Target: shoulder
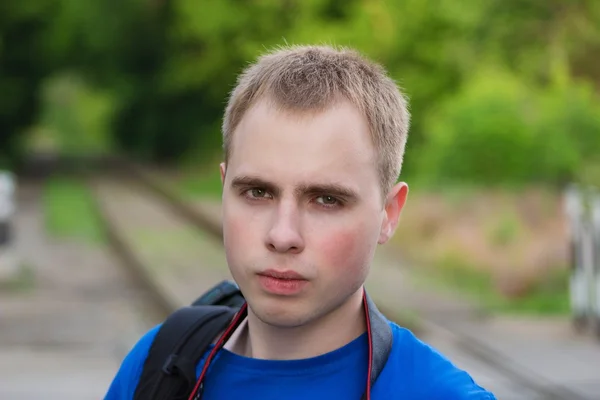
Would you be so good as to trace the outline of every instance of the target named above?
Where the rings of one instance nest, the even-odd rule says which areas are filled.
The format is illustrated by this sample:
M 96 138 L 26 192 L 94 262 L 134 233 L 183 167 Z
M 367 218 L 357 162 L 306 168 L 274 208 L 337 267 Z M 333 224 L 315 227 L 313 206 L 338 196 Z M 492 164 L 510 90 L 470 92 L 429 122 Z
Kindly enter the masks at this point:
M 406 389 L 414 394 L 414 398 L 454 400 L 495 400 L 494 395 L 476 383 L 469 373 L 457 367 L 442 353 L 414 335 L 410 330 L 400 327 L 394 323 L 390 323 L 393 333 L 393 347 L 385 369 L 390 368 L 391 375 L 401 374 L 406 377 Z
M 141 375 L 144 364 L 155 337 L 159 330 L 161 325 L 157 325 L 144 334 L 136 344 L 130 350 L 123 360 L 111 384 L 105 397 L 105 400 L 128 400 L 133 399 L 134 394 Z

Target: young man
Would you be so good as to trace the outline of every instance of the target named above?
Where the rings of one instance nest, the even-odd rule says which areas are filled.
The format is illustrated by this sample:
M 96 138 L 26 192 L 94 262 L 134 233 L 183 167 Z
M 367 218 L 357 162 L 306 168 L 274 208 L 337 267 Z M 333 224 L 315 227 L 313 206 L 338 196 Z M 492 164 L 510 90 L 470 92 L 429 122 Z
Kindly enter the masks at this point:
M 409 190 L 405 183 L 396 183 L 401 167 L 410 120 L 406 99 L 382 68 L 351 50 L 309 46 L 281 48 L 264 56 L 244 71 L 232 93 L 224 116 L 223 131 L 225 158 L 220 167 L 223 184 L 223 231 L 227 263 L 248 304 L 244 313 L 218 344 L 202 378 L 202 399 L 362 399 L 482 400 L 496 398 L 436 351 L 378 313 L 363 288 L 377 245 L 386 243 L 394 233 Z M 107 394 L 107 399 L 132 399 L 148 351 L 159 327 L 147 333 L 127 356 Z M 209 351 L 196 368 L 200 376 Z

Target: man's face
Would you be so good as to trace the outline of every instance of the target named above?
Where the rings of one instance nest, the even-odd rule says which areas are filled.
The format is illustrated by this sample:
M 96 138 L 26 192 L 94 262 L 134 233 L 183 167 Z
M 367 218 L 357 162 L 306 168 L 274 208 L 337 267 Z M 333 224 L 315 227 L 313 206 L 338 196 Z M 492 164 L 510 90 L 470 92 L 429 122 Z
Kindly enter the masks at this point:
M 300 115 L 278 111 L 265 101 L 260 101 L 248 111 L 234 133 L 231 156 L 227 166 L 221 165 L 223 181 L 223 225 L 226 256 L 232 275 L 242 290 L 253 314 L 265 323 L 280 327 L 300 326 L 320 318 L 337 309 L 361 290 L 378 242 L 383 243 L 391 236 L 406 195 L 406 187 L 400 185 L 386 203 L 382 200 L 376 164 L 376 156 L 365 118 L 349 102 L 341 102 L 324 112 L 313 115 Z

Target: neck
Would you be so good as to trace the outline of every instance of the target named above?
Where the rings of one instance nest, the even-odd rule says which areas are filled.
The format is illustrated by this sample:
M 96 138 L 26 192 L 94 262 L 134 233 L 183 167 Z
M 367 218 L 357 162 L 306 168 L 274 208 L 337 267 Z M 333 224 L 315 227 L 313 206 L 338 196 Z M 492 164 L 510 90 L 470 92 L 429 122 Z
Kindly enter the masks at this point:
M 354 294 L 339 308 L 305 325 L 291 328 L 283 327 L 278 327 L 264 323 L 249 308 L 247 320 L 240 325 L 225 347 L 238 354 L 253 358 L 279 360 L 300 359 L 314 357 L 333 351 L 347 344 L 365 332 L 366 326 L 363 304 L 363 293 L 362 288 Z

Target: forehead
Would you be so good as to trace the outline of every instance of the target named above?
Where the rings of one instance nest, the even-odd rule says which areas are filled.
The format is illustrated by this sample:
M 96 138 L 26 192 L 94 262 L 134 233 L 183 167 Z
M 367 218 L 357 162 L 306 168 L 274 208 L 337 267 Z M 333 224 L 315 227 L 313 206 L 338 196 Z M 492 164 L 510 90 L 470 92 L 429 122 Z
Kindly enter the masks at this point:
M 232 141 L 231 156 L 228 162 L 228 173 L 241 174 L 264 174 L 291 182 L 301 181 L 332 180 L 363 185 L 372 181 L 377 183 L 376 157 L 366 118 L 351 103 L 343 101 L 322 112 L 310 113 L 293 113 L 279 110 L 266 101 L 260 101 L 251 108 L 240 122 L 234 133 Z

